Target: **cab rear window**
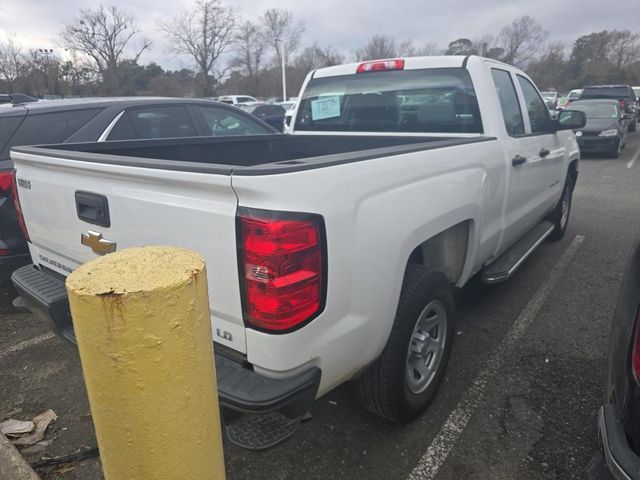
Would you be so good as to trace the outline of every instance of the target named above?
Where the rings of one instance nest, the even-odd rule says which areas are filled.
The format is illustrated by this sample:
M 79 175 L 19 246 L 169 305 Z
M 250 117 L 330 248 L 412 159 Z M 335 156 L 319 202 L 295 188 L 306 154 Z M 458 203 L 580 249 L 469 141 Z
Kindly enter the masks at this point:
M 438 68 L 433 69 L 380 71 L 313 79 L 308 83 L 301 100 L 295 125 L 297 131 L 316 131 L 450 133 L 483 133 L 483 128 L 475 91 L 468 70 L 461 68 Z

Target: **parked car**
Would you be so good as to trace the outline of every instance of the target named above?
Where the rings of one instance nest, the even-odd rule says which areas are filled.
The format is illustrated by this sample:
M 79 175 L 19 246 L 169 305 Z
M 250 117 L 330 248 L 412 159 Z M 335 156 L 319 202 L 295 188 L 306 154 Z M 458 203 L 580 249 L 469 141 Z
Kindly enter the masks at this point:
M 219 102 L 231 105 L 240 105 L 259 102 L 258 100 L 252 96 L 242 95 L 229 95 L 225 96 L 221 96 L 217 98 Z
M 556 110 L 557 108 L 557 103 L 560 97 L 560 96 L 559 92 L 555 91 L 544 91 L 540 93 L 547 104 L 549 109 L 552 110 Z
M 626 145 L 629 120 L 621 108 L 619 102 L 615 100 L 579 100 L 571 104 L 572 110 L 582 111 L 586 114 L 587 122 L 584 128 L 576 131 L 576 137 L 582 152 L 599 153 L 604 153 L 614 158 L 618 158 L 622 149 Z
M 380 416 L 404 423 L 422 413 L 434 397 L 443 376 L 454 338 L 455 288 L 464 286 L 476 273 L 488 284 L 507 280 L 544 239 L 560 240 L 568 227 L 573 189 L 578 177 L 579 150 L 572 130 L 585 126 L 585 113 L 565 110 L 558 121 L 551 120 L 541 96 L 527 74 L 503 63 L 475 56 L 445 56 L 360 62 L 317 70 L 307 76 L 292 122 L 292 134 L 229 139 L 211 138 L 72 144 L 43 147 L 15 147 L 12 151 L 18 185 L 18 200 L 28 233 L 33 264 L 13 272 L 13 282 L 28 308 L 51 321 L 60 334 L 74 340 L 63 278 L 80 265 L 110 250 L 148 244 L 178 245 L 201 252 L 211 273 L 209 283 L 220 401 L 225 410 L 270 416 L 269 430 L 260 430 L 266 423 L 239 419 L 227 431 L 234 443 L 250 447 L 281 440 L 293 432 L 315 398 L 350 380 L 363 407 Z M 273 431 L 277 423 L 287 428 Z
M 255 116 L 279 131 L 283 131 L 285 114 L 286 110 L 280 105 L 276 105 L 264 103 L 251 103 L 253 104 L 239 105 L 243 110 Z
M 624 112 L 628 115 L 630 120 L 629 127 L 630 132 L 636 132 L 639 110 L 638 102 L 634 90 L 629 85 L 598 85 L 594 86 L 589 86 L 584 88 L 580 98 L 581 100 L 592 99 L 614 99 L 618 101 Z
M 638 102 L 639 109 L 640 107 L 640 86 L 635 86 L 634 88 L 633 86 L 634 93 L 636 97 L 636 101 Z
M 640 244 L 637 245 L 630 256 L 620 289 L 609 337 L 608 370 L 604 400 L 598 416 L 598 433 L 601 447 L 609 470 L 615 479 L 640 480 Z
M 17 145 L 25 145 L 72 142 L 162 138 L 171 137 L 272 134 L 276 131 L 256 118 L 235 108 L 212 101 L 200 100 L 160 98 L 131 98 L 82 99 L 14 104 L 0 109 L 0 226 L 0 269 L 14 267 L 29 262 L 28 250 L 14 206 L 12 196 L 13 164 L 9 157 L 10 148 Z
M 281 106 L 287 111 L 291 109 L 295 106 L 296 101 L 294 100 L 288 100 L 290 101 L 282 102 L 278 102 L 275 104 Z
M 574 101 L 579 100 L 583 90 L 581 89 L 574 89 L 569 92 L 567 96 L 567 97 L 569 101 L 570 102 Z

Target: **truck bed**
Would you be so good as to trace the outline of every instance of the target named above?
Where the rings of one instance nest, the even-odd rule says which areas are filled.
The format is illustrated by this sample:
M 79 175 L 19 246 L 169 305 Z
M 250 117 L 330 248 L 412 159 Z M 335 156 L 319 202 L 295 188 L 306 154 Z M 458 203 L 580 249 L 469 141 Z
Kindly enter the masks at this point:
M 229 175 L 261 175 L 291 172 L 360 161 L 418 151 L 435 149 L 485 141 L 495 139 L 483 136 L 463 137 L 439 137 L 383 135 L 378 136 L 310 135 L 256 135 L 237 137 L 210 137 L 98 142 L 37 146 L 14 147 L 12 151 L 90 162 L 148 168 Z

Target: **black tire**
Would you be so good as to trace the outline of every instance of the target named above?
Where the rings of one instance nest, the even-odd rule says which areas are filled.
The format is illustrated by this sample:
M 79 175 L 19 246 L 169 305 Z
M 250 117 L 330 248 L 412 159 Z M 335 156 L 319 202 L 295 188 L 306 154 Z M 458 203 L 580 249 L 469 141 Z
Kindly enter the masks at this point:
M 623 147 L 622 143 L 622 139 L 620 138 L 617 143 L 615 147 L 610 151 L 608 156 L 611 158 L 616 159 L 620 157 L 621 151 Z
M 361 405 L 369 411 L 381 417 L 397 422 L 406 422 L 414 418 L 424 411 L 433 399 L 437 391 L 445 370 L 451 350 L 453 339 L 455 305 L 453 289 L 449 281 L 443 273 L 430 271 L 424 267 L 409 264 L 406 271 L 396 317 L 386 345 L 381 355 L 353 384 L 355 396 Z M 418 393 L 412 392 L 409 386 L 408 371 L 409 349 L 414 336 L 414 330 L 423 312 L 431 305 L 443 306 L 446 324 L 439 361 L 424 389 Z
M 564 236 L 569 222 L 572 203 L 572 195 L 575 184 L 574 176 L 569 172 L 567 176 L 563 190 L 563 192 L 558 204 L 548 218 L 554 225 L 554 230 L 549 236 L 550 241 L 558 241 Z M 563 218 L 563 205 L 566 200 L 568 202 L 566 218 Z
M 630 133 L 636 132 L 637 128 L 637 120 L 629 124 L 628 132 L 632 132 Z

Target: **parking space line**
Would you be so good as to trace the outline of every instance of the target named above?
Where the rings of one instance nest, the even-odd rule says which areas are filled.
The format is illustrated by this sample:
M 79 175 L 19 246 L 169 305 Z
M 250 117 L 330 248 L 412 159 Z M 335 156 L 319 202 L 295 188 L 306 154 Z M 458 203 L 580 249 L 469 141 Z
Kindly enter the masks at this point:
M 627 164 L 627 168 L 632 168 L 637 159 L 640 157 L 640 147 L 633 157 Z
M 585 238 L 581 235 L 577 235 L 550 272 L 544 282 L 527 304 L 513 324 L 510 329 L 465 393 L 456 407 L 451 413 L 420 459 L 417 465 L 409 475 L 407 480 L 433 480 L 442 466 L 472 417 L 476 409 L 480 406 L 489 382 L 496 374 L 506 358 L 514 349 L 517 343 L 521 339 L 527 328 L 531 324 L 558 282 Z
M 0 359 L 6 356 L 20 351 L 28 347 L 38 344 L 55 337 L 55 333 L 50 332 L 49 333 L 38 336 L 28 340 L 26 340 L 4 350 L 0 352 Z

